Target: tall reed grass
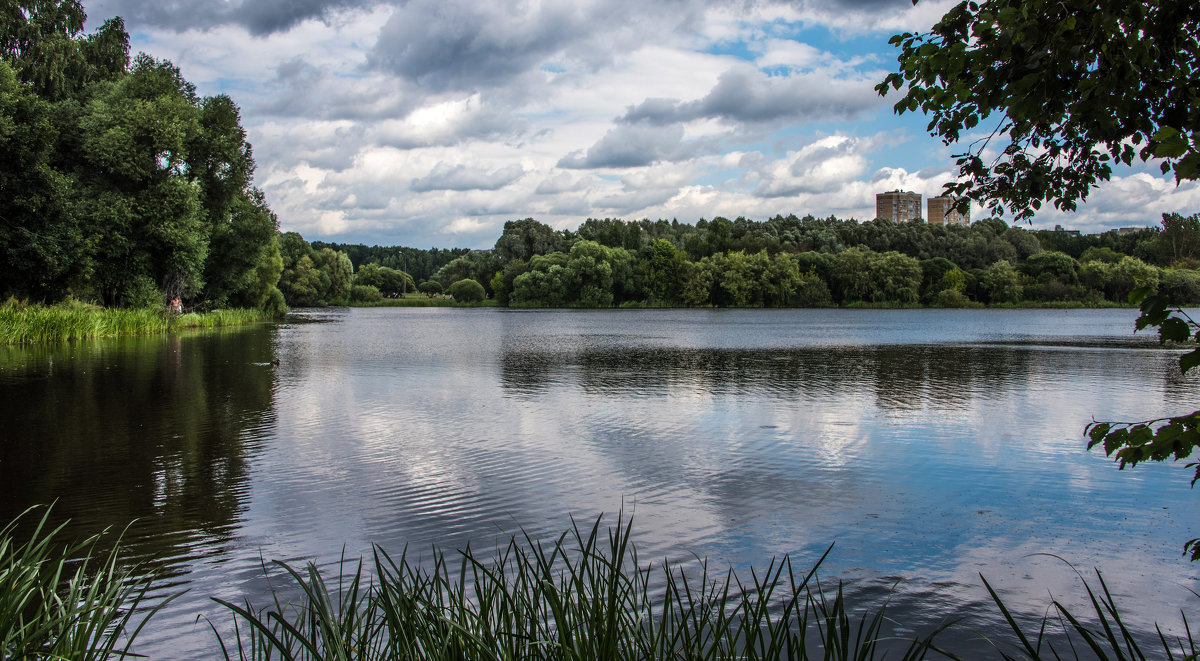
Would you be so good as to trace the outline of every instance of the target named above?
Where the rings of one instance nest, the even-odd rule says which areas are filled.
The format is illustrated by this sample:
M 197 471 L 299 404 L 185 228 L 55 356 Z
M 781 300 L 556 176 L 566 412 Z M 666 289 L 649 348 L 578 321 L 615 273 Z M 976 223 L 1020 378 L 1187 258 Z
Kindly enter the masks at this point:
M 34 516 L 32 508 L 0 530 L 0 659 L 55 659 L 87 661 L 129 656 L 134 640 L 150 618 L 172 598 L 167 598 L 150 609 L 142 608 L 152 580 L 120 565 L 118 555 L 119 544 L 106 554 L 97 552 L 98 535 L 79 542 L 64 542 L 60 539 L 64 524 L 53 528 L 49 524 L 50 509 L 46 508 L 25 541 L 15 540 L 15 530 L 23 517 Z
M 630 539 L 631 521 L 618 521 L 614 528 L 602 529 L 600 519 L 591 528 L 574 527 L 550 544 L 515 537 L 489 561 L 467 549 L 452 558 L 435 549 L 430 570 L 408 562 L 407 550 L 396 560 L 377 547 L 373 557 L 373 579 L 367 579 L 360 559 L 348 573 L 344 557 L 333 586 L 311 562 L 303 571 L 278 561 L 300 598 L 289 602 L 276 593 L 273 605 L 262 608 L 215 599 L 234 614 L 234 635 L 228 641 L 217 635 L 225 660 L 396 659 L 448 660 L 477 659 L 635 659 L 639 660 L 792 659 L 840 660 L 962 658 L 937 642 L 944 631 L 958 623 L 949 620 L 917 637 L 899 637 L 886 605 L 864 611 L 850 607 L 840 585 L 829 591 L 815 577 L 829 550 L 811 568 L 798 572 L 787 556 L 745 576 L 730 570 L 714 572 L 699 558 L 693 566 L 640 564 Z M 1128 628 L 1102 576 L 1097 572 L 1098 591 L 1079 575 L 1094 610 L 1077 615 L 1056 599 L 1030 635 L 986 579 L 982 581 L 1013 637 L 987 641 L 994 652 L 988 659 L 1198 659 L 1196 642 L 1183 613 L 1184 636 L 1172 638 L 1158 629 L 1156 644 L 1146 647 L 1143 633 Z
M 947 621 L 918 636 L 903 637 L 885 605 L 867 609 L 852 608 L 839 586 L 827 590 L 816 574 L 829 550 L 810 567 L 799 572 L 786 555 L 760 571 L 711 570 L 707 562 L 642 564 L 631 541 L 632 522 L 618 518 L 615 526 L 574 526 L 549 543 L 518 535 L 488 558 L 468 549 L 450 556 L 435 549 L 429 563 L 410 561 L 406 548 L 396 558 L 376 546 L 371 562 L 341 560 L 335 577 L 325 576 L 312 562 L 301 570 L 277 561 L 289 584 L 275 589 L 267 606 L 213 599 L 229 611 L 233 625 L 223 635 L 214 622 L 214 657 L 229 660 L 444 660 L 635 659 L 639 660 L 792 659 L 844 660 L 962 658 L 938 641 L 955 622 Z M 105 659 L 132 655 L 132 643 L 147 621 L 167 602 L 144 608 L 151 580 L 119 568 L 116 551 L 94 557 L 96 538 L 62 546 L 57 539 L 63 528 L 49 528 L 47 511 L 25 543 L 13 541 L 15 522 L 0 530 L 0 659 Z M 1184 635 L 1172 637 L 1157 629 L 1157 639 L 1129 628 L 1099 571 L 1093 584 L 1079 576 L 1092 610 L 1076 614 L 1057 600 L 1032 627 L 1012 613 L 991 583 L 982 582 L 1012 635 L 992 641 L 990 658 L 1014 659 L 1189 660 L 1200 658 L 1186 615 L 1182 613 Z
M 1127 626 L 1100 570 L 1095 571 L 1096 588 L 1079 572 L 1072 567 L 1079 578 L 1092 607 L 1090 617 L 1074 612 L 1057 599 L 1053 600 L 1034 633 L 1022 626 L 987 579 L 980 574 L 981 581 L 1015 637 L 1006 644 L 994 642 L 996 652 L 1005 660 L 1086 658 L 1104 661 L 1144 661 L 1151 659 L 1194 661 L 1200 658 L 1200 652 L 1184 611 L 1180 612 L 1184 636 L 1169 637 L 1156 623 L 1157 644 L 1146 647 L 1150 652 L 1144 651 L 1145 641 L 1139 644 L 1139 636 Z M 1047 633 L 1061 633 L 1056 639 Z M 1191 592 L 1199 598 L 1200 593 Z
M 431 570 L 409 562 L 406 552 L 396 559 L 377 547 L 373 559 L 374 580 L 365 580 L 362 560 L 333 587 L 312 563 L 302 571 L 278 562 L 299 591 L 300 599 L 290 603 L 278 597 L 267 609 L 217 600 L 235 615 L 233 639 L 219 638 L 225 659 L 643 659 L 873 659 L 899 644 L 899 659 L 921 659 L 932 650 L 936 629 L 920 639 L 900 641 L 885 638 L 885 607 L 860 616 L 851 613 L 840 589 L 826 593 L 814 579 L 818 564 L 798 574 L 787 557 L 744 579 L 731 570 L 713 574 L 703 560 L 694 567 L 641 565 L 631 541 L 629 520 L 603 530 L 599 518 L 591 528 L 574 527 L 550 544 L 516 536 L 488 562 L 467 549 L 455 559 L 435 550 Z
M 159 334 L 187 328 L 207 328 L 247 324 L 268 319 L 270 315 L 258 310 L 236 309 L 178 315 L 157 308 L 106 308 L 74 301 L 49 306 L 37 304 L 27 305 L 11 301 L 0 306 L 0 344 L 37 344 L 136 334 Z

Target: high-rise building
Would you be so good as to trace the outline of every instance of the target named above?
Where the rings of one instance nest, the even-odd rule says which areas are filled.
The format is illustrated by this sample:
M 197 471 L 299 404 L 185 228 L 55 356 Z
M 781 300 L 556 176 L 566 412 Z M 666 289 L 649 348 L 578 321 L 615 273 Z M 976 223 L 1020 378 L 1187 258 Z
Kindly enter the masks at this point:
M 970 225 L 969 213 L 961 213 L 954 208 L 959 199 L 949 196 L 929 197 L 927 204 L 927 210 L 926 221 L 931 224 L 957 224 Z
M 920 219 L 921 215 L 921 200 L 922 196 L 918 193 L 900 190 L 896 190 L 877 194 L 877 204 L 876 217 L 897 222 L 905 222 Z

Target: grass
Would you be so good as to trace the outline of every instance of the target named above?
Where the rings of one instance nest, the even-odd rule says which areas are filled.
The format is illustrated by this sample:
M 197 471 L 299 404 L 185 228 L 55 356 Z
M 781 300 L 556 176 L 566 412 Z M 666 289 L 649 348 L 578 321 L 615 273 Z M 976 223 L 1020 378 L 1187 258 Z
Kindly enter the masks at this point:
M 14 531 L 21 519 L 34 513 L 30 509 L 0 530 L 0 659 L 65 659 L 85 661 L 127 656 L 136 637 L 153 614 L 169 602 L 170 598 L 147 610 L 141 607 L 152 581 L 119 564 L 117 547 L 105 555 L 95 551 L 99 535 L 76 543 L 62 543 L 60 538 L 63 527 L 49 528 L 50 508 L 46 508 L 25 542 L 14 539 Z
M 1143 661 L 1149 658 L 1194 661 L 1200 657 L 1195 636 L 1191 632 L 1186 613 L 1180 611 L 1185 637 L 1171 639 L 1156 625 L 1157 641 L 1160 646 L 1153 647 L 1154 654 L 1148 656 L 1138 638 L 1126 625 L 1104 578 L 1099 570 L 1095 571 L 1097 589 L 1079 572 L 1072 567 L 1082 583 L 1092 607 L 1091 620 L 1087 620 L 1055 599 L 1040 622 L 1035 634 L 1020 625 L 991 584 L 980 574 L 981 581 L 1015 637 L 1015 641 L 1006 648 L 994 643 L 999 657 L 1007 660 L 1081 658 L 1081 649 L 1089 652 L 1082 658 L 1094 658 L 1103 661 Z M 1058 649 L 1046 634 L 1053 629 L 1062 633 Z
M 289 585 L 273 590 L 269 606 L 213 599 L 229 612 L 233 627 L 222 634 L 214 624 L 214 657 L 230 660 L 292 660 L 635 659 L 648 661 L 737 659 L 914 660 L 930 657 L 960 658 L 936 641 L 954 622 L 948 621 L 918 636 L 901 637 L 885 605 L 864 610 L 851 607 L 839 586 L 831 590 L 821 584 L 816 575 L 829 550 L 809 568 L 798 572 L 786 555 L 760 571 L 713 571 L 706 562 L 642 564 L 631 541 L 632 521 L 618 519 L 614 527 L 604 527 L 600 517 L 589 528 L 576 525 L 549 543 L 518 535 L 489 557 L 469 549 L 449 555 L 435 549 L 429 564 L 410 562 L 405 548 L 397 558 L 376 546 L 370 564 L 343 559 L 332 578 L 310 563 L 302 569 L 277 561 Z M 25 543 L 15 541 L 16 520 L 0 530 L 0 659 L 110 659 L 134 655 L 133 640 L 166 600 L 149 609 L 144 603 L 152 580 L 120 568 L 117 550 L 94 556 L 96 537 L 66 546 L 57 541 L 63 527 L 48 528 L 48 508 Z M 1092 609 L 1087 613 L 1074 613 L 1056 599 L 1038 623 L 1022 625 L 985 577 L 982 582 L 1012 636 L 989 641 L 997 659 L 1198 659 L 1196 640 L 1182 611 L 1184 636 L 1148 638 L 1128 628 L 1100 572 L 1091 583 L 1079 574 Z
M 187 328 L 209 328 L 247 324 L 268 319 L 269 314 L 256 310 L 236 309 L 178 315 L 156 308 L 106 308 L 74 301 L 70 301 L 55 305 L 23 304 L 11 300 L 0 306 L 0 344 L 39 344 L 124 335 L 159 334 Z
M 488 562 L 468 549 L 452 558 L 436 550 L 430 571 L 410 563 L 404 553 L 396 560 L 377 547 L 373 558 L 375 582 L 366 582 L 362 560 L 332 588 L 313 563 L 302 571 L 278 562 L 299 592 L 299 602 L 286 602 L 278 597 L 267 609 L 219 600 L 235 617 L 233 638 L 220 643 L 225 659 L 689 659 L 879 659 L 887 642 L 885 608 L 859 616 L 853 615 L 840 591 L 825 593 L 815 579 L 817 565 L 798 575 L 787 557 L 744 579 L 731 571 L 713 574 L 703 560 L 694 567 L 641 565 L 631 541 L 629 520 L 604 530 L 599 519 L 589 528 L 573 527 L 549 545 L 516 536 Z M 937 629 L 920 639 L 900 641 L 900 659 L 923 659 L 932 649 Z
M 1103 300 L 1076 301 L 1072 300 L 1066 301 L 1040 301 L 1024 300 L 1017 303 L 994 303 L 987 306 L 993 308 L 1026 309 L 1099 309 L 1130 308 L 1137 309 L 1134 305 Z

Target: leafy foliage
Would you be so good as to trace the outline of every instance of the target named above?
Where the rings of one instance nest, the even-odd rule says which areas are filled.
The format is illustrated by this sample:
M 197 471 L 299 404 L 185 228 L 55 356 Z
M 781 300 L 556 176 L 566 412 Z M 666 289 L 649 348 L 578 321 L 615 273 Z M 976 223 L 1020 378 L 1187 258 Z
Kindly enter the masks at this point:
M 472 279 L 463 279 L 454 283 L 449 287 L 448 292 L 455 300 L 463 302 L 476 302 L 484 300 L 485 296 L 485 291 L 482 285 L 478 282 Z
M 276 221 L 261 193 L 250 186 L 254 165 L 236 104 L 225 95 L 201 99 L 176 66 L 141 53 L 130 63 L 128 36 L 120 19 L 111 19 L 91 35 L 82 35 L 86 15 L 76 0 L 17 0 L 0 4 L 0 162 L 0 257 L 6 267 L 0 277 L 0 294 L 58 301 L 69 295 L 113 305 L 159 305 L 179 295 L 195 306 L 249 305 L 277 313 L 285 309 L 277 283 Z
M 1094 421 L 1085 428 L 1089 449 L 1101 445 L 1108 456 L 1113 457 L 1121 469 L 1146 461 L 1184 460 L 1189 458 L 1200 444 L 1200 410 L 1185 415 L 1149 420 L 1129 422 Z M 1172 306 L 1170 297 L 1164 293 L 1154 293 L 1150 286 L 1141 286 L 1130 294 L 1130 301 L 1140 304 L 1141 313 L 1136 322 L 1136 330 L 1157 327 L 1161 342 L 1191 346 L 1191 350 L 1179 357 L 1180 372 L 1185 374 L 1200 363 L 1200 325 L 1179 307 Z M 1185 553 L 1190 553 L 1192 561 L 1200 560 L 1200 537 L 1185 543 Z M 1192 486 L 1200 479 L 1200 462 L 1190 462 L 1186 467 L 1195 468 Z
M 890 42 L 900 47 L 899 68 L 875 88 L 882 95 L 908 87 L 894 108 L 897 113 L 921 111 L 932 117 L 926 129 L 949 145 L 970 139 L 958 160 L 961 180 L 945 185 L 947 193 L 979 200 L 998 213 L 1006 208 L 1020 218 L 1029 218 L 1048 200 L 1061 210 L 1074 210 L 1094 186 L 1110 178 L 1113 165 L 1158 159 L 1164 174 L 1173 170 L 1177 181 L 1200 179 L 1200 4 L 1190 0 L 1151 2 L 1061 0 L 967 0 L 953 7 L 928 33 L 895 35 Z M 1157 291 L 1160 272 L 1139 256 L 1177 267 L 1194 266 L 1200 246 L 1200 217 L 1163 214 L 1163 228 L 1140 255 L 1114 246 L 1085 246 L 1087 252 L 1067 254 L 1069 238 L 1055 237 L 1020 265 L 1037 297 L 1050 301 L 1078 295 L 1081 287 L 1114 299 L 1125 295 L 1142 309 L 1135 329 L 1157 327 L 1162 341 L 1193 347 L 1179 358 L 1183 374 L 1200 364 L 1200 326 L 1178 306 L 1196 293 L 1194 278 L 1177 268 L 1162 275 L 1163 291 Z M 1200 443 L 1200 413 L 1137 422 L 1094 422 L 1086 427 L 1090 448 L 1099 445 L 1124 468 L 1148 460 L 1187 459 Z M 1015 287 L 998 261 L 984 275 L 984 286 L 992 298 L 1012 300 Z M 1186 544 L 1193 560 L 1200 560 L 1200 538 Z M 1084 256 L 1083 268 L 1072 258 Z
M 1163 172 L 1175 171 L 1177 181 L 1198 178 L 1200 169 L 1200 4 L 1187 0 L 1155 2 L 1060 0 L 975 0 L 958 4 L 925 34 L 897 34 L 890 42 L 900 47 L 899 68 L 875 88 L 882 96 L 906 86 L 904 96 L 893 105 L 897 113 L 921 111 L 932 117 L 926 129 L 950 145 L 967 139 L 965 152 L 956 156 L 962 179 L 945 187 L 948 194 L 965 196 L 987 204 L 998 213 L 1006 208 L 1020 218 L 1030 218 L 1045 201 L 1062 210 L 1074 210 L 1095 185 L 1110 178 L 1113 165 L 1160 158 Z
M 339 299 L 329 295 L 333 272 L 318 257 L 326 248 L 359 260 L 354 283 L 375 285 L 386 298 L 402 290 L 400 272 L 382 265 L 397 254 L 425 254 L 429 260 L 448 259 L 430 279 L 445 288 L 461 279 L 475 279 L 500 306 L 601 307 L 625 305 L 766 307 L 844 305 L 932 305 L 962 307 L 983 304 L 1013 305 L 1024 301 L 1123 305 L 1137 278 L 1168 284 L 1180 301 L 1200 302 L 1200 274 L 1163 250 L 1166 229 L 1078 236 L 1058 231 L 1027 231 L 996 219 L 984 219 L 968 227 L 788 216 L 778 216 L 764 221 L 714 219 L 693 224 L 659 221 L 588 220 L 577 233 L 557 231 L 528 219 L 509 226 L 510 233 L 547 238 L 542 248 L 567 244 L 568 248 L 505 262 L 499 249 L 466 251 L 418 251 L 409 248 L 308 243 L 296 233 L 280 234 L 280 250 L 284 265 L 280 285 L 292 305 L 323 305 Z M 312 264 L 300 265 L 299 259 L 307 254 Z

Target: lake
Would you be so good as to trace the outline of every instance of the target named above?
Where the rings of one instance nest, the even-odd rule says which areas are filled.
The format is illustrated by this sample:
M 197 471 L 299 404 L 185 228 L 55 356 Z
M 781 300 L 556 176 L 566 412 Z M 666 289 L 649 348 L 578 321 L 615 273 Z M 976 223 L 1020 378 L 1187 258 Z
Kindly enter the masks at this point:
M 805 567 L 834 545 L 819 574 L 825 582 L 843 580 L 852 603 L 869 606 L 891 598 L 890 613 L 906 631 L 965 616 L 968 624 L 943 638 L 952 650 L 986 650 L 975 631 L 990 635 L 1002 630 L 978 575 L 1000 588 L 1010 606 L 1039 617 L 1053 597 L 1083 608 L 1086 595 L 1067 561 L 1086 574 L 1099 567 L 1134 625 L 1178 630 L 1180 608 L 1196 613 L 1199 569 L 1181 556 L 1183 542 L 1200 533 L 1189 471 L 1180 465 L 1147 465 L 1121 471 L 1101 452 L 1086 452 L 1082 429 L 1093 418 L 1131 421 L 1200 409 L 1198 380 L 1179 376 L 1176 352 L 1161 349 L 1152 334 L 1133 334 L 1133 310 L 506 310 L 487 307 L 296 310 L 284 323 L 212 333 L 85 342 L 53 347 L 0 347 L 0 512 L 6 521 L 31 504 L 56 501 L 55 517 L 71 519 L 72 534 L 88 534 L 137 519 L 124 538 L 133 556 L 164 573 L 159 592 L 188 591 L 157 618 L 136 649 L 152 658 L 209 659 L 217 648 L 205 617 L 224 630 L 230 619 L 209 597 L 266 604 L 269 583 L 262 561 L 314 562 L 333 572 L 340 556 L 369 556 L 372 544 L 418 556 L 434 547 L 490 549 L 522 530 L 537 539 L 552 539 L 576 521 L 630 514 L 641 561 L 708 559 L 711 567 L 758 568 L 785 554 Z

